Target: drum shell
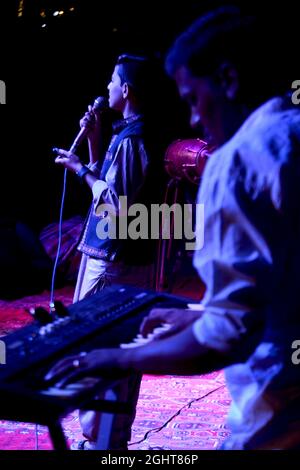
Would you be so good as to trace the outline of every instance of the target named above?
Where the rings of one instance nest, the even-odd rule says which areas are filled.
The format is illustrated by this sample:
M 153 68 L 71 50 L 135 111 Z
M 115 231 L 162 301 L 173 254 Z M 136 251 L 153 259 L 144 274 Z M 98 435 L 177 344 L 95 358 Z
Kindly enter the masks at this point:
M 182 179 L 186 179 L 194 183 L 198 183 L 200 178 L 202 175 L 207 159 L 211 151 L 207 143 L 200 139 L 188 139 L 182 140 L 180 139 L 170 144 L 166 151 L 164 161 L 165 169 L 172 178 Z

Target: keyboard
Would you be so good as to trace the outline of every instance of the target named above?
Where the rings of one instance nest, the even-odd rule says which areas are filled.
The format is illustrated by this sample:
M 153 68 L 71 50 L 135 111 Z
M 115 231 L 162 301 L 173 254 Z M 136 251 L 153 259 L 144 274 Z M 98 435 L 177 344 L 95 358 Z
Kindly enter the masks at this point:
M 70 306 L 67 310 L 67 315 L 61 318 L 54 318 L 47 324 L 42 325 L 35 321 L 31 324 L 3 338 L 6 345 L 7 365 L 1 365 L 0 372 L 0 418 L 5 419 L 40 423 L 45 424 L 55 416 L 61 417 L 77 408 L 85 407 L 101 389 L 108 387 L 116 378 L 94 379 L 78 384 L 71 384 L 64 392 L 56 387 L 45 385 L 44 376 L 54 363 L 65 356 L 97 348 L 119 347 L 120 344 L 130 343 L 138 333 L 141 322 L 151 309 L 158 306 L 185 308 L 189 299 L 123 285 L 113 285 L 90 297 Z

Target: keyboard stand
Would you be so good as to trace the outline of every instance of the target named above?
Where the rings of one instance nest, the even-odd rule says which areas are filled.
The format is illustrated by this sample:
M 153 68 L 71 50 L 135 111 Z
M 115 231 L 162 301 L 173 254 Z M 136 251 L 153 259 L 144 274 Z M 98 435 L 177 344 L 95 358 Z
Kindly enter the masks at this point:
M 111 433 L 114 419 L 114 415 L 120 413 L 125 414 L 130 412 L 130 408 L 126 403 L 118 402 L 116 394 L 112 389 L 107 389 L 103 400 L 96 400 L 81 408 L 82 409 L 94 410 L 101 412 L 101 418 L 99 426 L 98 437 L 95 450 L 110 450 L 109 447 Z M 48 428 L 52 444 L 54 450 L 64 451 L 69 450 L 66 438 L 59 418 L 46 424 Z
M 113 425 L 114 418 L 114 414 L 111 412 L 102 412 L 99 425 L 98 436 L 96 446 L 96 450 L 109 450 L 110 437 Z M 116 393 L 112 389 L 108 389 L 105 393 L 104 399 L 114 403 L 117 399 Z
M 16 393 L 8 389 L 6 394 L 2 389 L 1 397 L 2 405 L 0 408 L 0 419 L 9 421 L 24 422 L 39 424 L 47 427 L 54 450 L 65 451 L 69 449 L 66 437 L 61 424 L 61 420 L 67 415 L 77 409 L 86 410 L 93 410 L 101 412 L 103 419 L 100 424 L 99 434 L 99 441 L 96 448 L 99 450 L 109 450 L 108 445 L 110 441 L 110 435 L 113 422 L 113 416 L 119 413 L 124 414 L 129 413 L 133 410 L 127 403 L 118 401 L 115 393 L 113 392 L 112 387 L 118 383 L 119 379 L 109 380 L 104 379 L 101 383 L 95 390 L 90 392 L 90 397 L 84 401 L 73 400 L 73 397 L 63 399 L 62 403 L 57 404 L 57 399 L 52 403 L 53 397 L 44 396 L 39 395 L 39 400 L 29 394 L 29 396 Z M 104 399 L 98 399 L 99 389 L 104 393 Z
M 61 425 L 60 419 L 58 419 L 48 424 L 48 428 L 51 440 L 53 447 L 54 450 L 62 451 L 69 450 L 66 437 L 65 436 L 63 429 Z
M 81 408 L 81 410 L 92 410 L 101 412 L 101 417 L 99 425 L 98 435 L 98 439 L 96 445 L 95 450 L 110 450 L 110 438 L 114 420 L 114 416 L 117 414 L 132 414 L 134 410 L 132 408 L 132 404 L 131 406 L 124 402 L 117 401 L 118 399 L 116 394 L 112 388 L 110 388 L 105 391 L 104 399 L 98 399 L 88 404 Z

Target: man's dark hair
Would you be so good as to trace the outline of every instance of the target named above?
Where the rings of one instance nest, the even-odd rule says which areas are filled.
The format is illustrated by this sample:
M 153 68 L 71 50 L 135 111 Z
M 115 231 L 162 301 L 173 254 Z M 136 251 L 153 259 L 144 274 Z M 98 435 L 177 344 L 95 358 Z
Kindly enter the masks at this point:
M 169 76 L 174 77 L 175 72 L 182 66 L 186 67 L 194 77 L 217 77 L 218 68 L 224 63 L 230 63 L 236 68 L 239 74 L 242 99 L 252 102 L 259 101 L 273 93 L 272 86 L 277 75 L 272 74 L 272 69 L 275 65 L 272 59 L 272 43 L 268 37 L 266 25 L 262 25 L 255 17 L 243 15 L 237 6 L 224 6 L 205 14 L 192 23 L 190 27 L 177 38 L 168 53 L 165 62 L 165 69 Z M 276 61 L 277 71 L 279 67 Z
M 185 31 L 177 38 L 166 59 L 166 69 L 169 75 L 173 76 L 177 69 L 182 65 L 186 67 L 196 76 L 200 76 L 211 75 L 224 59 L 236 62 L 236 58 L 240 59 L 242 42 L 249 33 L 249 28 L 253 27 L 253 19 L 243 17 L 238 7 L 227 7 L 221 7 L 204 15 L 199 18 Z
M 121 80 L 121 84 L 126 82 L 132 89 L 138 99 L 142 102 L 144 102 L 150 89 L 146 86 L 156 79 L 157 65 L 152 58 L 145 56 L 139 56 L 127 54 L 123 54 L 118 57 L 116 65 L 118 65 L 118 74 Z

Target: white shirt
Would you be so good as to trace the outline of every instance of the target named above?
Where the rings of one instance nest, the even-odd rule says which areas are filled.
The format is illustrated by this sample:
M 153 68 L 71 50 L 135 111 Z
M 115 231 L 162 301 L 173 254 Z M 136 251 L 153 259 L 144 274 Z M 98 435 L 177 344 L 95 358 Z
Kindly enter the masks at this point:
M 205 312 L 194 325 L 194 334 L 200 343 L 231 356 L 232 365 L 225 370 L 226 380 L 232 399 L 228 420 L 233 435 L 224 443 L 223 449 L 291 448 L 300 447 L 300 366 L 292 363 L 292 342 L 300 338 L 300 108 L 281 98 L 275 98 L 263 105 L 250 116 L 231 140 L 213 154 L 206 166 L 197 202 L 204 205 L 204 248 L 195 253 L 194 264 L 207 288 L 204 300 Z

